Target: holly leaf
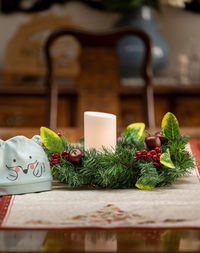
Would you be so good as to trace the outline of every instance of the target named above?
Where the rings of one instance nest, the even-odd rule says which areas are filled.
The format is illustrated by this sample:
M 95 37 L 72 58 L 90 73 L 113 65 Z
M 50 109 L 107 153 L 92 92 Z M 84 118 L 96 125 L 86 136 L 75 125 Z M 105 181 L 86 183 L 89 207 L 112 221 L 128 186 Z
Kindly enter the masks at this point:
M 54 153 L 57 152 L 61 154 L 63 149 L 63 146 L 61 138 L 54 132 L 51 130 L 45 127 L 41 127 L 40 130 L 40 134 L 42 142 L 46 148 L 50 151 Z
M 170 112 L 167 112 L 163 118 L 162 123 L 162 131 L 164 136 L 169 140 L 174 141 L 180 134 L 179 126 L 177 118 L 176 119 L 175 115 Z
M 142 175 L 137 181 L 135 185 L 137 188 L 144 190 L 152 190 L 154 187 L 155 189 L 156 183 L 151 181 L 147 182 L 146 182 L 143 180 L 144 178 Z
M 171 168 L 175 168 L 175 167 L 171 159 L 169 149 L 167 149 L 165 153 L 163 153 L 160 157 L 160 163 L 167 167 Z
M 138 140 L 141 138 L 145 128 L 145 124 L 143 123 L 133 123 L 129 125 L 128 125 L 126 129 L 122 132 L 122 136 L 126 136 L 128 132 L 133 131 L 134 131 Z

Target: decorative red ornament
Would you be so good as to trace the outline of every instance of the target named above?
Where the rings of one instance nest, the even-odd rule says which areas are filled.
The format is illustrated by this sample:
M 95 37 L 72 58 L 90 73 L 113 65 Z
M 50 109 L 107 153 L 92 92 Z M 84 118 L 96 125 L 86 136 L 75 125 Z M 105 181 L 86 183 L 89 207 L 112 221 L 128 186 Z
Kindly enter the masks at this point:
M 77 148 L 72 148 L 69 152 L 69 161 L 76 164 L 80 163 L 82 159 L 83 155 L 83 151 L 81 149 Z
M 138 157 L 136 156 L 134 156 L 134 161 L 137 161 L 138 159 Z
M 57 134 L 60 138 L 62 135 L 59 131 Z
M 163 144 L 169 141 L 168 140 L 163 134 L 162 136 L 162 132 L 158 132 L 154 134 L 156 135 L 154 136 L 158 136 L 161 142 L 161 144 Z
M 144 142 L 146 146 L 149 150 L 155 149 L 155 147 L 159 147 L 161 146 L 161 142 L 158 136 L 148 136 L 144 138 L 146 139 L 145 140 Z
M 162 154 L 163 153 L 158 153 L 157 155 L 160 159 L 160 157 Z

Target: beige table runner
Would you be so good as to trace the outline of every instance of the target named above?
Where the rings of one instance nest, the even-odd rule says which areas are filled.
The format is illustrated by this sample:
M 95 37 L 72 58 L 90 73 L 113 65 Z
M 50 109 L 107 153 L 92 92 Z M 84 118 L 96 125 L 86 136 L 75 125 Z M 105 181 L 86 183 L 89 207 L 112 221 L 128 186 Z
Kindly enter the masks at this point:
M 1 223 L 1 228 L 32 228 L 36 229 L 51 228 L 53 229 L 64 228 L 121 228 L 152 227 L 169 228 L 176 227 L 187 228 L 200 228 L 200 178 L 198 168 L 194 168 L 192 174 L 178 179 L 176 183 L 169 187 L 163 187 L 154 189 L 150 191 L 146 191 L 135 189 L 109 190 L 72 190 L 56 187 L 55 186 L 53 191 L 14 196 L 4 198 L 4 202 L 1 206 L 0 211 L 3 205 L 7 207 L 5 212 L 0 218 Z

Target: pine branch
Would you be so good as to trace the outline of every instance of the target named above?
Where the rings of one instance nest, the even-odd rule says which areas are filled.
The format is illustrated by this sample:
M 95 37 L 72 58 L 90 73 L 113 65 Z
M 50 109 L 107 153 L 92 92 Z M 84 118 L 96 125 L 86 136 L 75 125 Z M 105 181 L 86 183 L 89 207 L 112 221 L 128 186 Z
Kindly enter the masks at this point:
M 125 136 L 118 142 L 116 147 L 115 152 L 111 152 L 105 148 L 102 153 L 95 150 L 85 151 L 81 164 L 74 164 L 68 161 L 65 161 L 61 155 L 60 162 L 54 165 L 53 170 L 55 173 L 55 177 L 62 182 L 66 183 L 69 187 L 94 186 L 102 188 L 113 188 L 117 189 L 124 188 L 134 188 L 137 182 L 137 187 L 145 189 L 151 189 L 156 186 L 171 185 L 177 178 L 190 172 L 191 168 L 194 168 L 194 161 L 193 157 L 189 156 L 185 150 L 185 146 L 188 142 L 185 136 L 180 136 L 172 142 L 169 142 L 161 146 L 161 152 L 164 153 L 168 148 L 170 151 L 171 159 L 176 168 L 169 168 L 165 166 L 155 167 L 153 162 L 151 162 L 146 159 L 142 159 L 134 160 L 135 152 L 139 150 L 140 151 L 146 148 L 144 144 L 145 133 L 138 141 L 135 131 L 127 131 Z M 66 139 L 63 139 L 63 148 L 68 151 L 73 148 L 81 148 L 83 151 L 84 145 L 83 141 L 81 145 L 69 143 Z M 46 149 L 45 150 L 49 160 L 50 161 L 53 153 Z

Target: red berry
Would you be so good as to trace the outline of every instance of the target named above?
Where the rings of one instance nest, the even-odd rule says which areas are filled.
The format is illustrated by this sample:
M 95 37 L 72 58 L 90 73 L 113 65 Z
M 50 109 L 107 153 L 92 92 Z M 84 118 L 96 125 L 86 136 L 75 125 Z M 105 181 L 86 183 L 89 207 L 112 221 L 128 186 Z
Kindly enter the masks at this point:
M 142 155 L 146 155 L 148 153 L 147 150 L 143 149 L 142 151 Z
M 57 134 L 60 138 L 62 135 L 59 131 Z
M 152 157 L 154 161 L 157 161 L 157 155 L 153 155 Z
M 67 155 L 69 152 L 66 150 L 65 149 L 62 153 L 63 155 Z
M 157 155 L 160 159 L 160 157 L 162 154 L 163 153 L 158 153 Z
M 155 147 L 155 151 L 158 153 L 162 152 L 161 151 L 160 147 Z
M 187 150 L 186 154 L 187 152 L 187 156 L 190 156 L 190 154 Z
M 156 155 L 156 151 L 155 150 L 151 150 L 150 152 L 152 155 Z
M 59 159 L 55 159 L 53 160 L 54 164 L 55 164 L 59 162 Z
M 54 157 L 53 155 L 54 158 L 59 158 L 60 156 L 60 154 L 58 153 L 54 153 Z
M 68 154 L 64 156 L 64 160 L 67 161 L 69 160 L 69 155 Z
M 152 158 L 152 154 L 150 153 L 148 153 L 147 156 L 148 159 L 151 159 Z
M 141 157 L 142 154 L 141 151 L 137 151 L 135 152 L 138 157 Z
M 146 159 L 147 156 L 146 155 L 142 155 L 142 158 L 145 159 Z
M 136 156 L 134 156 L 134 161 L 137 161 L 138 159 L 138 157 Z
M 154 164 L 157 169 L 160 165 L 160 164 L 156 162 L 155 164 L 154 162 Z

